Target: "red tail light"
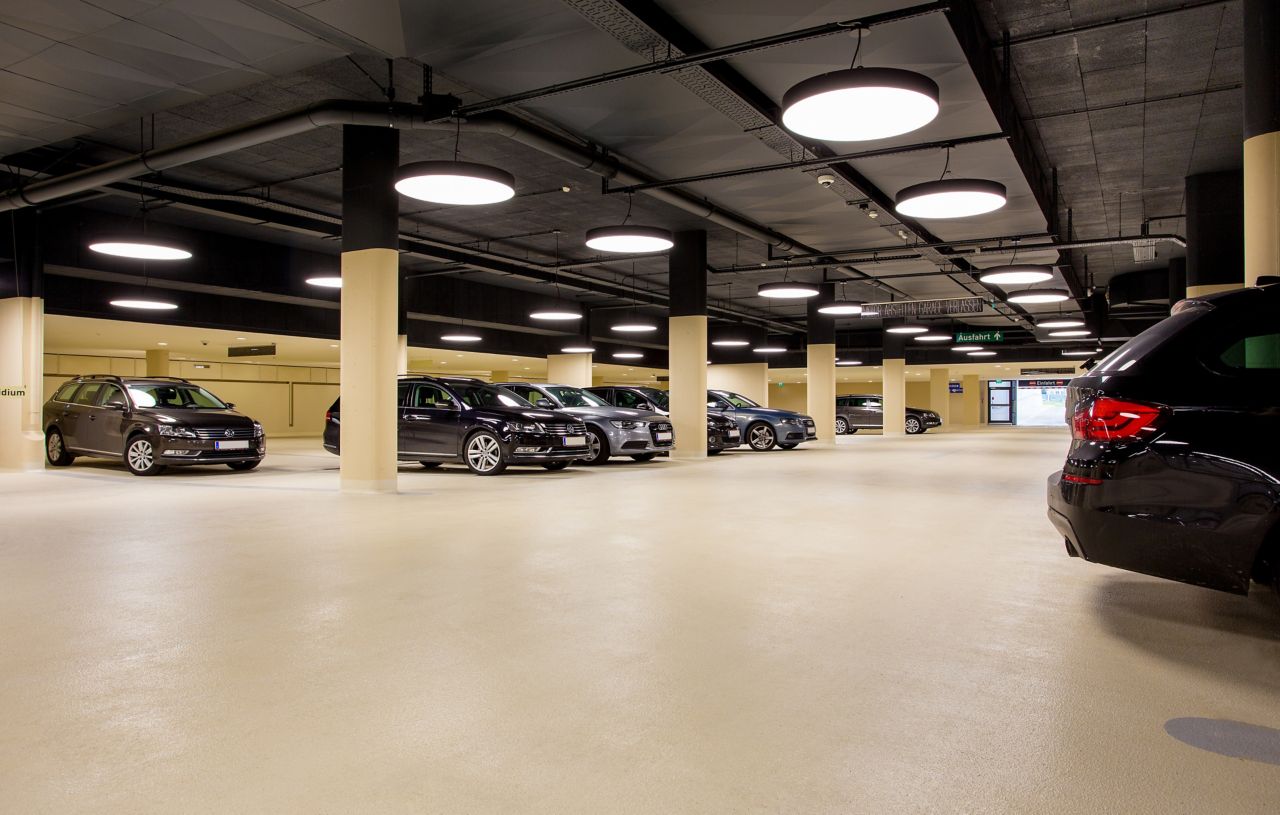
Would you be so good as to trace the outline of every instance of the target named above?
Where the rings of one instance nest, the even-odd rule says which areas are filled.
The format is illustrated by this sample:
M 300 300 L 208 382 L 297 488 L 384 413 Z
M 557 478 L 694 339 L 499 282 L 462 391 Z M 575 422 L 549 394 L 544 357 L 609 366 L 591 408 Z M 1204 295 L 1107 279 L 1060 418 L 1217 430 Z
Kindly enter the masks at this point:
M 1107 397 L 1100 397 L 1077 409 L 1072 418 L 1072 434 L 1075 439 L 1090 441 L 1123 441 L 1136 439 L 1155 430 L 1162 415 L 1161 409 L 1157 406 Z
M 327 410 L 325 414 L 325 419 L 326 423 L 332 420 L 332 411 Z

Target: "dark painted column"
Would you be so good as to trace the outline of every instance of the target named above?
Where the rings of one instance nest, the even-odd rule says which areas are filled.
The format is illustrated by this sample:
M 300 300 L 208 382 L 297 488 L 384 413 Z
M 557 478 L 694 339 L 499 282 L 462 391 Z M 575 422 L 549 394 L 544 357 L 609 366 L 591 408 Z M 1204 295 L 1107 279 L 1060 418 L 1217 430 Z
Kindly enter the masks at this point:
M 0 396 L 0 470 L 35 470 L 43 467 L 44 440 L 42 431 L 44 326 L 43 289 L 43 262 L 38 213 L 33 208 L 9 213 L 0 222 L 0 227 L 9 232 L 4 237 L 11 242 L 12 269 L 3 274 L 4 280 L 0 285 L 0 386 L 15 390 Z
M 1243 0 L 1244 41 L 1243 53 L 1244 71 L 1244 276 L 1246 285 L 1254 285 L 1260 276 L 1280 274 L 1280 4 L 1273 0 Z
M 676 232 L 673 249 L 669 253 L 669 287 L 670 295 L 669 340 L 670 409 L 677 444 L 674 455 L 681 458 L 706 458 L 706 406 L 708 343 L 707 331 L 706 256 L 706 232 L 702 230 Z
M 396 488 L 397 442 L 396 378 L 399 359 L 398 199 L 393 185 L 399 160 L 399 133 L 396 129 L 349 125 L 343 127 L 343 227 L 341 329 L 341 483 L 344 491 L 393 492 Z
M 1242 173 L 1238 169 L 1190 176 L 1185 179 L 1185 192 L 1187 223 L 1186 296 L 1195 297 L 1239 287 L 1244 260 L 1244 245 L 1242 225 L 1244 206 Z
M 817 309 L 835 298 L 835 284 L 825 283 L 820 285 L 821 293 L 816 297 L 810 298 L 807 304 L 806 392 L 807 412 L 815 421 L 818 443 L 835 443 L 835 400 L 836 396 L 835 365 L 836 350 L 835 339 L 835 320 L 833 316 L 820 313 Z

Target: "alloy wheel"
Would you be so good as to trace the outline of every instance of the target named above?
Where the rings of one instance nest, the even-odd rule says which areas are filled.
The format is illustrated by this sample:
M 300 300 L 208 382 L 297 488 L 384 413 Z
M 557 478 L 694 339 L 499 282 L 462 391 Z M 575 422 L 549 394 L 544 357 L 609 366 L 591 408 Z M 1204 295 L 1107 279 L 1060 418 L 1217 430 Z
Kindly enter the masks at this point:
M 47 440 L 47 453 L 49 460 L 56 461 L 61 458 L 63 451 L 63 442 L 60 433 L 53 432 L 48 435 Z
M 131 468 L 137 472 L 144 472 L 150 469 L 154 464 L 154 447 L 147 439 L 137 439 L 128 447 L 128 461 Z
M 501 449 L 496 439 L 486 434 L 479 434 L 472 438 L 467 447 L 467 459 L 471 467 L 477 471 L 486 473 L 495 469 L 501 461 Z
M 775 435 L 772 429 L 767 425 L 760 424 L 753 428 L 750 433 L 749 440 L 752 447 L 758 450 L 766 450 L 773 446 L 775 439 Z
M 600 437 L 594 432 L 587 432 L 588 448 L 590 455 L 592 461 L 600 456 L 602 445 Z
M 847 434 L 848 428 L 846 420 L 842 418 L 837 418 L 835 428 L 836 433 L 840 435 Z
M 905 423 L 905 429 L 908 434 L 915 434 L 919 433 L 921 428 L 920 421 L 914 417 L 908 417 Z

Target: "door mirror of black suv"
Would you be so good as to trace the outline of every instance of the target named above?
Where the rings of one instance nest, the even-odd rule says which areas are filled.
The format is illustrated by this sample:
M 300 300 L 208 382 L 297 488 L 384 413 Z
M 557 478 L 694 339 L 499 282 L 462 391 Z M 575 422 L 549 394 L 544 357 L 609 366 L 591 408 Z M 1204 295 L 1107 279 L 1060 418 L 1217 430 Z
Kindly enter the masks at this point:
M 128 406 L 126 402 L 120 399 L 114 399 L 104 404 L 103 407 L 110 409 L 123 411 L 128 409 Z
M 544 398 L 539 398 L 534 403 L 535 407 L 546 409 L 554 409 L 555 407 L 554 403 L 548 399 Z
M 226 409 L 232 409 L 236 408 L 234 403 L 227 402 L 226 404 L 225 402 Z

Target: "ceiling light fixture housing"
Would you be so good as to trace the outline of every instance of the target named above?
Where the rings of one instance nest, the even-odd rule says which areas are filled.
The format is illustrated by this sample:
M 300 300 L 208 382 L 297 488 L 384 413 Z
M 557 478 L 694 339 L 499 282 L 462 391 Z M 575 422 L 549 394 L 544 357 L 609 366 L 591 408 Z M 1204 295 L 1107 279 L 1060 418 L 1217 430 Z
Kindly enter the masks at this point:
M 773 283 L 768 283 L 758 286 L 757 295 L 761 297 L 780 299 L 799 299 L 812 297 L 820 295 L 820 290 L 817 286 L 805 283 L 784 281 Z
M 89 245 L 88 249 L 103 254 L 119 257 L 142 260 L 169 261 L 189 259 L 194 255 L 184 247 L 167 241 L 160 241 L 143 237 L 113 237 L 97 239 Z
M 1050 331 L 1048 336 L 1053 337 L 1085 337 L 1090 336 L 1092 332 L 1087 329 L 1080 328 L 1078 329 L 1065 329 Z
M 885 329 L 887 333 L 900 334 L 926 334 L 929 330 L 926 326 L 908 324 L 904 325 L 891 326 Z
M 612 354 L 613 358 L 620 359 L 639 359 L 644 357 L 643 353 L 639 351 L 629 350 L 620 350 L 622 351 L 617 351 Z
M 441 340 L 446 342 L 467 343 L 479 342 L 483 339 L 478 333 L 461 329 L 440 335 Z
M 451 205 L 479 205 L 499 203 L 513 198 L 515 179 L 511 174 L 492 166 L 469 162 L 438 160 L 411 163 L 400 167 L 396 175 L 395 189 L 401 194 L 418 200 Z
M 536 320 L 552 322 L 553 321 L 569 321 L 582 319 L 583 315 L 580 310 L 571 310 L 567 308 L 558 307 L 537 310 L 530 313 L 530 318 Z
M 1103 348 L 1098 348 L 1094 349 L 1070 349 L 1061 351 L 1061 355 L 1066 356 L 1091 356 L 1102 352 Z
M 986 357 L 995 356 L 998 352 L 987 350 L 980 350 L 978 351 L 972 351 L 968 352 L 967 356 L 982 357 Z
M 1051 288 L 1033 288 L 1009 294 L 1006 298 L 1007 302 L 1016 303 L 1039 304 L 1061 302 L 1070 298 L 1070 293 L 1063 289 Z
M 951 350 L 955 352 L 966 352 L 981 351 L 985 349 L 979 345 L 955 345 Z
M 342 276 L 323 275 L 321 276 L 314 276 L 306 279 L 306 283 L 313 286 L 328 288 L 342 288 Z
M 1071 328 L 1079 327 L 1086 325 L 1082 319 L 1060 317 L 1056 317 L 1035 322 L 1035 328 L 1040 329 Z
M 654 227 L 630 225 L 625 225 L 594 228 L 586 231 L 585 242 L 588 247 L 602 252 L 625 253 L 648 253 L 666 251 L 674 245 L 672 234 L 669 230 Z
M 895 200 L 895 210 L 900 214 L 915 218 L 932 219 L 943 219 L 969 217 L 988 213 L 1003 207 L 1007 200 L 1007 190 L 1003 184 L 985 179 L 946 178 L 908 186 L 899 192 Z
M 749 340 L 734 338 L 722 338 L 722 339 L 711 340 L 711 345 L 721 347 L 744 347 L 750 344 Z
M 622 322 L 611 326 L 611 330 L 622 333 L 646 333 L 658 330 L 657 325 L 642 318 L 632 317 Z
M 562 347 L 561 352 L 564 353 L 593 353 L 596 349 L 588 343 L 579 342 L 575 342 Z
M 814 76 L 795 85 L 784 94 L 782 124 L 796 134 L 826 141 L 862 141 L 886 138 L 917 130 L 932 121 L 939 113 L 939 89 L 935 82 L 922 74 L 900 69 L 876 67 L 856 67 Z
M 109 301 L 111 305 L 120 308 L 124 308 L 140 310 L 154 310 L 158 311 L 167 310 L 174 310 L 178 308 L 177 304 L 171 302 L 154 300 L 141 298 L 122 298 Z
M 1013 264 L 993 267 L 981 273 L 978 279 L 981 283 L 1002 286 L 1035 284 L 1050 280 L 1053 276 L 1052 267 L 1047 266 L 1023 264 Z
M 839 367 L 861 366 L 863 362 L 859 360 L 837 360 L 835 364 Z
M 787 351 L 787 347 L 767 344 L 752 349 L 754 353 L 765 354 L 773 354 L 786 353 Z
M 834 316 L 851 315 L 861 315 L 863 312 L 863 307 L 864 303 L 862 301 L 838 299 L 818 307 L 817 312 Z
M 919 334 L 913 337 L 914 341 L 919 342 L 949 342 L 953 340 L 953 336 L 949 333 L 929 332 L 931 333 Z

